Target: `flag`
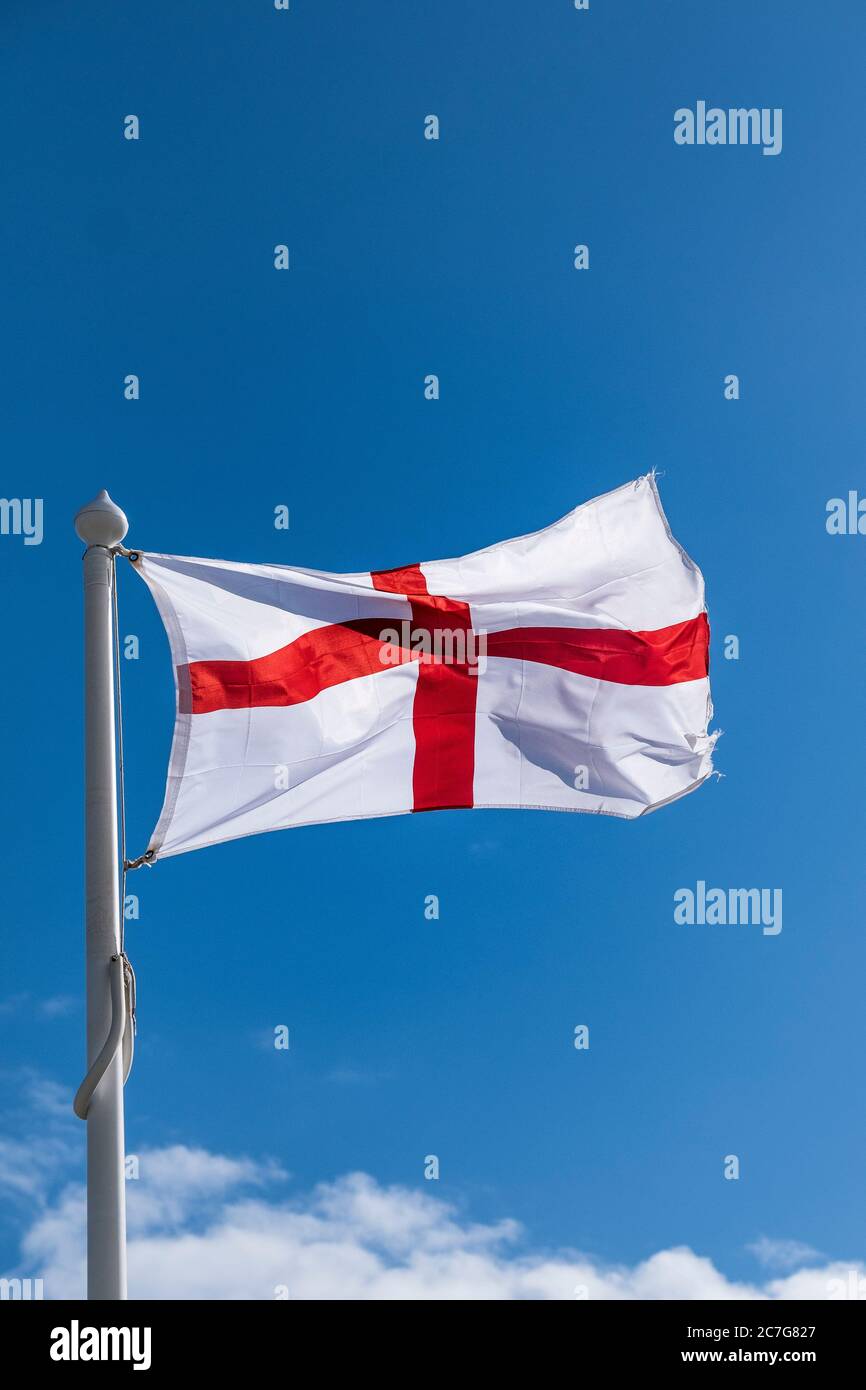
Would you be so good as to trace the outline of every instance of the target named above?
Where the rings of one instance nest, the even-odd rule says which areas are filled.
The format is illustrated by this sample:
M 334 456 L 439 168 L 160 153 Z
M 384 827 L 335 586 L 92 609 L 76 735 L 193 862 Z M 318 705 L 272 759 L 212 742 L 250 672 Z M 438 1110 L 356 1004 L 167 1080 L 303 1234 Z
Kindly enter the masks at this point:
M 671 535 L 652 474 L 588 502 L 548 528 L 457 558 L 351 574 L 142 553 L 133 562 L 153 594 L 168 634 L 176 681 L 177 713 L 164 806 L 147 853 L 150 860 L 244 836 L 299 825 L 448 808 L 535 808 L 637 817 L 693 790 L 713 771 L 707 623 L 702 574 Z

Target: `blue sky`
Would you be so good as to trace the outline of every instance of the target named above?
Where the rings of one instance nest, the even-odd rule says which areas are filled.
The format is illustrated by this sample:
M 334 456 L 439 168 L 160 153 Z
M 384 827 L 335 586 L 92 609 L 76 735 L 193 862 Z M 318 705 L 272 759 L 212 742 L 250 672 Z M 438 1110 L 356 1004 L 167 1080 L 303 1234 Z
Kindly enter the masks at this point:
M 72 1096 L 83 1068 L 80 551 L 71 516 L 103 485 L 130 515 L 129 544 L 157 551 L 355 571 L 455 555 L 543 526 L 582 501 L 656 467 L 670 523 L 707 578 L 720 780 L 641 822 L 513 812 L 458 812 L 295 830 L 181 856 L 130 878 L 142 913 L 126 935 L 140 991 L 138 1055 L 126 1095 L 129 1151 L 189 1149 L 282 1165 L 290 1193 L 354 1173 L 452 1204 L 466 1222 L 520 1221 L 527 1249 L 576 1249 L 625 1266 L 685 1244 L 737 1281 L 756 1279 L 755 1240 L 790 1240 L 849 1264 L 866 1256 L 865 1125 L 858 1089 L 865 952 L 860 899 L 863 654 L 854 592 L 863 580 L 863 538 L 826 535 L 826 501 L 864 485 L 861 118 L 866 13 L 849 3 L 768 2 L 547 5 L 294 2 L 281 14 L 268 1 L 31 7 L 8 4 L 1 25 L 4 496 L 44 498 L 44 543 L 0 536 L 5 625 L 1 1050 L 8 1136 L 51 1150 L 60 1085 Z M 169 650 L 145 586 L 120 571 L 121 628 L 140 637 L 140 660 L 124 662 L 130 852 L 143 851 L 160 808 L 174 712 Z M 676 146 L 672 113 L 697 102 L 784 109 L 784 151 Z M 676 926 L 672 894 L 697 882 L 783 889 L 784 930 Z M 0 1266 L 19 1268 L 21 1236 L 83 1170 L 73 1123 L 39 1190 L 18 1190 L 0 1222 Z M 288 1054 L 269 1046 L 275 1025 L 292 1029 Z M 290 246 L 291 271 L 273 270 L 274 244 Z M 590 1051 L 571 1047 L 575 1024 L 590 1024 Z M 590 245 L 590 270 L 572 269 L 574 244 Z M 141 400 L 124 401 L 123 378 L 140 374 Z M 140 141 L 122 139 L 126 114 L 141 117 Z M 440 1183 L 422 1180 L 428 1153 L 440 1157 Z M 441 920 L 425 922 L 424 897 L 439 894 Z M 425 401 L 422 381 L 438 373 L 442 399 Z M 728 1153 L 740 1156 L 740 1181 L 721 1176 Z M 422 139 L 429 112 L 442 122 L 439 142 Z M 726 374 L 740 376 L 741 399 L 724 400 Z M 289 532 L 273 529 L 276 505 L 290 506 Z M 725 635 L 740 637 L 740 660 L 723 659 Z

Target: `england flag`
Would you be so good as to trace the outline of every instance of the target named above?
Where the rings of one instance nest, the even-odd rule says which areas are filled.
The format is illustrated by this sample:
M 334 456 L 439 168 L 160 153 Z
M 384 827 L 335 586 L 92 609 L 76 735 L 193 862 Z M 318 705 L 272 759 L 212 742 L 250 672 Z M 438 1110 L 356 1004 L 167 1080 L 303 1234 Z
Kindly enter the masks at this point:
M 148 861 L 260 832 L 315 823 L 451 808 L 547 809 L 636 817 L 691 792 L 713 772 L 707 621 L 702 574 L 670 534 L 653 475 L 648 475 L 588 502 L 545 529 L 456 558 L 352 575 L 139 552 L 132 561 L 153 594 L 168 633 L 176 681 L 177 713 L 164 805 L 146 857 Z

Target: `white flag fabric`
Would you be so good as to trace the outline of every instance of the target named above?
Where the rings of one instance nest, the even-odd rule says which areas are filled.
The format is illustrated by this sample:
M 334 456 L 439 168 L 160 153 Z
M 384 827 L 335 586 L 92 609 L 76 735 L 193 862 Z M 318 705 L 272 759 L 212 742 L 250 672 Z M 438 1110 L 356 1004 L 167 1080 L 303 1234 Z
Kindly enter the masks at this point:
M 177 712 L 165 803 L 147 855 L 152 860 L 247 835 L 306 824 L 454 807 L 557 809 L 635 817 L 694 790 L 713 771 L 707 625 L 702 575 L 671 535 L 652 474 L 587 503 L 545 529 L 457 558 L 356 575 L 142 553 L 133 562 L 155 598 L 169 637 L 176 678 Z

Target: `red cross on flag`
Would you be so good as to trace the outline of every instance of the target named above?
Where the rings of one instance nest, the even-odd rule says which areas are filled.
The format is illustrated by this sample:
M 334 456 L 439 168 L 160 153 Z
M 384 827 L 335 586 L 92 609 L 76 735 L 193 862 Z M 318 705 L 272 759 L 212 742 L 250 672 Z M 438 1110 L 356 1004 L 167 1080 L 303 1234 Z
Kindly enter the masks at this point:
M 307 824 L 447 808 L 493 807 L 567 810 L 635 817 L 694 790 L 713 771 L 707 623 L 702 575 L 671 535 L 652 474 L 580 506 L 548 528 L 464 556 L 368 573 L 348 574 L 141 553 L 134 563 L 155 597 L 168 634 L 176 677 L 177 713 L 165 801 L 148 856 L 150 860 L 265 831 Z

